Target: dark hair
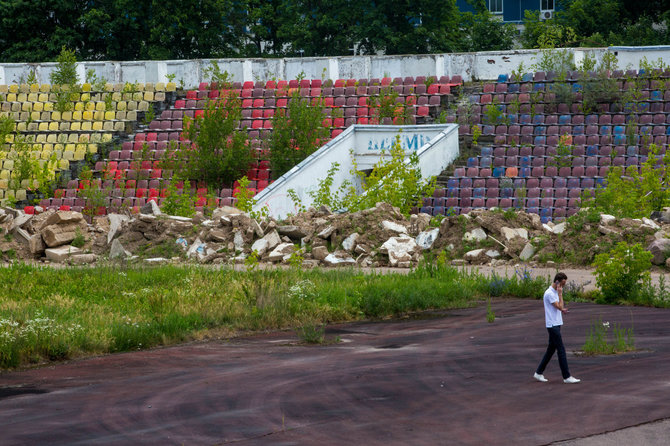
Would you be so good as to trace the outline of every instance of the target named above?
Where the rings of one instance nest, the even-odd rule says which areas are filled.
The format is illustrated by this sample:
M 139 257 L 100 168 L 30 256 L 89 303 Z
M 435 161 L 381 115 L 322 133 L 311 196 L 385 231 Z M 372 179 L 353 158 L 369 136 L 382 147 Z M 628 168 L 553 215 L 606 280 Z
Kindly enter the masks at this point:
M 554 282 L 559 282 L 563 280 L 567 280 L 567 276 L 565 273 L 561 272 L 560 272 L 555 275 Z

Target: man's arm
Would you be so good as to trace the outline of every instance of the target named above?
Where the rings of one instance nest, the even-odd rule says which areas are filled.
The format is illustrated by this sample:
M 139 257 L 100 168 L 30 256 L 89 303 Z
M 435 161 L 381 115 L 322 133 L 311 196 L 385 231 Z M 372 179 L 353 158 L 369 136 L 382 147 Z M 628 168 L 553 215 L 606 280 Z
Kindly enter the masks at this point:
M 552 303 L 552 305 L 563 313 L 567 313 L 568 309 L 565 307 L 562 292 L 562 287 L 559 283 L 557 286 L 557 292 L 559 297 L 559 301 L 555 302 Z

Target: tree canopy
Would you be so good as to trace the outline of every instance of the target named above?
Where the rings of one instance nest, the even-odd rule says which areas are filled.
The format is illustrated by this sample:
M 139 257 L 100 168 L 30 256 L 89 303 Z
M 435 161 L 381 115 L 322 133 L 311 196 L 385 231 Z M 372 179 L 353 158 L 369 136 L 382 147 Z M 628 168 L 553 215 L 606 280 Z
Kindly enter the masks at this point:
M 0 0 L 0 62 L 38 62 L 55 60 L 63 46 L 74 50 L 78 60 L 145 60 L 241 57 L 330 56 L 360 54 L 413 54 L 512 49 L 516 32 L 513 25 L 502 23 L 488 11 L 484 0 L 469 0 L 476 12 L 460 12 L 454 0 L 332 0 L 327 2 L 310 0 Z M 539 21 L 537 13 L 528 13 L 524 21 L 526 28 L 521 40 L 524 47 L 625 44 L 634 45 L 670 43 L 670 0 L 558 0 L 562 9 L 549 21 Z

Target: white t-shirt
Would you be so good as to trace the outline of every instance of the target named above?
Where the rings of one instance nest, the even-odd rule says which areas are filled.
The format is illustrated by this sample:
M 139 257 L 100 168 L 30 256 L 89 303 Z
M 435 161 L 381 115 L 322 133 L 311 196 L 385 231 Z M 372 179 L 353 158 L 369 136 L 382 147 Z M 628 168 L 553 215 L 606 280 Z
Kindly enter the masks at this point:
M 547 328 L 555 326 L 559 326 L 563 324 L 562 316 L 562 312 L 551 304 L 559 301 L 558 291 L 552 287 L 554 286 L 550 286 L 545 292 L 543 297 L 545 313 L 545 323 Z

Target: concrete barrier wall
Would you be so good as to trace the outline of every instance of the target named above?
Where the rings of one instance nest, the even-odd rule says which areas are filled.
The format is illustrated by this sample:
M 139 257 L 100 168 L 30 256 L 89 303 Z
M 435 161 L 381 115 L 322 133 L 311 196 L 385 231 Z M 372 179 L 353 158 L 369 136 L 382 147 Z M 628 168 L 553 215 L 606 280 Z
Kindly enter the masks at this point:
M 271 184 L 256 196 L 257 203 L 253 210 L 268 209 L 270 215 L 276 218 L 283 218 L 298 211 L 288 192 L 291 188 L 300 199 L 304 206 L 309 207 L 313 201 L 308 193 L 318 189 L 319 182 L 323 180 L 334 162 L 339 163 L 339 170 L 334 174 L 331 192 L 335 192 L 347 180 L 356 186 L 359 194 L 362 190 L 357 177 L 350 174 L 353 167 L 352 152 L 357 168 L 362 171 L 372 169 L 375 164 L 379 162 L 382 151 L 388 151 L 400 131 L 401 146 L 407 154 L 415 150 L 419 156 L 419 166 L 424 177 L 438 175 L 458 157 L 458 124 L 434 124 L 429 125 L 395 126 L 355 125 L 350 127 Z
M 308 78 L 324 79 L 401 77 L 422 75 L 447 76 L 461 75 L 465 81 L 496 79 L 499 73 L 509 73 L 522 63 L 527 70 L 537 61 L 540 50 L 515 50 L 494 52 L 383 56 L 351 56 L 323 58 L 247 59 L 223 59 L 217 60 L 221 70 L 226 70 L 237 81 L 265 81 L 271 79 L 294 79 L 302 73 Z M 210 66 L 210 59 L 196 60 L 144 61 L 128 62 L 82 62 L 78 64 L 79 77 L 83 82 L 87 70 L 94 70 L 98 78 L 106 78 L 110 83 L 141 82 L 167 82 L 167 75 L 174 74 L 176 83 L 182 82 L 188 88 L 196 86 L 201 82 L 206 82 L 205 69 Z M 615 53 L 619 60 L 619 67 L 623 69 L 629 67 L 638 68 L 643 56 L 650 60 L 670 60 L 670 45 L 649 47 L 571 48 L 575 62 L 583 60 L 585 54 L 589 53 L 599 59 L 607 52 Z M 55 63 L 20 64 L 6 63 L 0 65 L 0 84 L 12 84 L 27 79 L 30 71 L 34 70 L 39 83 L 49 83 L 49 75 L 55 67 Z

